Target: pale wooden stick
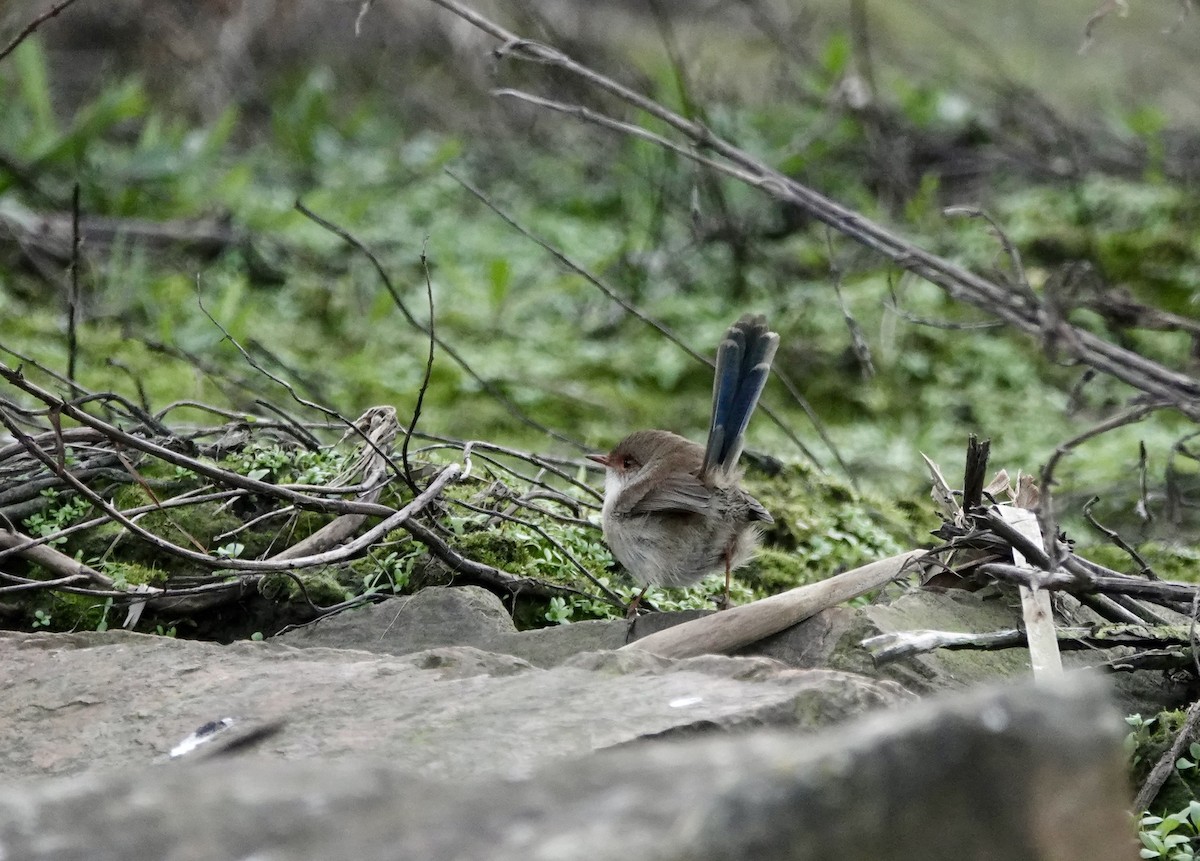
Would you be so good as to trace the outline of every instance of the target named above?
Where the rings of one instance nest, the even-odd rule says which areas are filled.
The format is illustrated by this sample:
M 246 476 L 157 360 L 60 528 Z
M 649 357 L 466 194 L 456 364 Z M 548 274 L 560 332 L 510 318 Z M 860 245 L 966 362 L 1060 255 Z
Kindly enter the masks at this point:
M 683 658 L 705 654 L 729 652 L 779 632 L 826 609 L 883 586 L 907 572 L 912 562 L 923 556 L 925 551 L 914 550 L 860 567 L 820 582 L 799 587 L 784 593 L 678 625 L 625 645 L 623 649 L 647 651 L 664 657 Z
M 1034 678 L 1043 681 L 1058 678 L 1063 674 L 1063 670 L 1049 592 L 1043 588 L 1030 588 L 1021 584 L 1020 589 L 1022 609 Z M 997 513 L 1007 522 L 1036 544 L 1042 545 L 1042 535 L 1036 515 L 1033 511 L 1005 504 L 996 506 Z M 1013 548 L 1014 563 L 1022 567 L 1027 564 L 1026 559 L 1017 549 Z

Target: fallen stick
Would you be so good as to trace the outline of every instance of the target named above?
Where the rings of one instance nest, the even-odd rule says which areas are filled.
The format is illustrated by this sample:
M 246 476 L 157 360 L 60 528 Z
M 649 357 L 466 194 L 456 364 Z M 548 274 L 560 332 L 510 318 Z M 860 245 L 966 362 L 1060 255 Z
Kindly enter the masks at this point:
M 628 650 L 643 650 L 663 657 L 682 658 L 714 653 L 727 653 L 779 632 L 824 610 L 883 586 L 909 571 L 914 561 L 924 556 L 925 551 L 914 550 L 848 571 L 825 580 L 659 631 L 621 647 Z
M 99 571 L 77 560 L 46 544 L 40 544 L 26 536 L 0 527 L 0 549 L 14 549 L 17 554 L 32 564 L 40 566 L 60 579 L 67 578 L 76 578 L 90 581 L 103 589 L 112 590 L 116 588 L 113 580 Z M 34 581 L 25 579 L 11 578 L 31 587 Z
M 882 633 L 862 640 L 860 645 L 866 649 L 877 666 L 940 649 L 957 650 L 995 650 L 1027 646 L 1027 631 L 1018 629 L 1004 629 L 985 633 L 922 630 Z M 1100 650 L 1118 647 L 1181 647 L 1188 642 L 1188 627 L 1184 625 L 1113 624 L 1109 625 L 1062 627 L 1054 632 L 1060 649 L 1083 650 Z

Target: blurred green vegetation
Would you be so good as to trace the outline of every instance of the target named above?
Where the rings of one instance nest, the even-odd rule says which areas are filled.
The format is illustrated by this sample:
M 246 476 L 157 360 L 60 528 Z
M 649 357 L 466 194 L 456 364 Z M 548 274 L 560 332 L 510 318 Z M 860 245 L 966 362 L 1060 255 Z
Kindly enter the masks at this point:
M 0 168 L 0 217 L 27 224 L 36 212 L 65 212 L 77 181 L 84 215 L 122 219 L 223 219 L 250 238 L 209 259 L 120 238 L 108 247 L 86 247 L 78 381 L 89 390 L 119 390 L 158 408 L 182 399 L 247 410 L 256 398 L 286 403 L 287 393 L 249 367 L 198 303 L 263 364 L 309 396 L 352 417 L 376 403 L 411 411 L 424 370 L 427 336 L 407 325 L 367 258 L 293 209 L 297 200 L 355 235 L 375 253 L 413 316 L 426 321 L 424 254 L 428 257 L 438 335 L 527 416 L 593 450 L 606 448 L 632 428 L 660 425 L 699 439 L 707 428 L 710 373 L 479 203 L 445 169 L 467 178 L 507 213 L 708 356 L 727 322 L 748 309 L 765 312 L 785 339 L 777 363 L 815 409 L 850 473 L 847 477 L 798 406 L 774 383 L 765 401 L 811 450 L 836 485 L 852 479 L 873 497 L 920 509 L 927 484 L 920 451 L 956 476 L 969 432 L 993 439 L 994 467 L 1036 473 L 1054 449 L 1136 394 L 1102 377 L 1078 387 L 1082 369 L 1055 363 L 1034 340 L 995 327 L 930 284 L 915 281 L 754 190 L 704 174 L 650 144 L 510 105 L 492 136 L 422 127 L 384 96 L 321 67 L 283 72 L 269 80 L 269 120 L 231 106 L 209 123 L 184 119 L 149 95 L 144 76 L 112 81 L 67 116 L 54 101 L 54 71 L 36 37 L 0 65 L 0 150 L 13 164 Z M 1032 286 L 1040 291 L 1078 260 L 1145 302 L 1193 318 L 1200 271 L 1200 195 L 1166 163 L 1167 116 L 1153 106 L 1113 110 L 1100 124 L 1143 158 L 1117 171 L 1100 159 L 1058 174 L 1010 158 L 1006 124 L 1023 96 L 884 75 L 872 110 L 851 111 L 831 97 L 853 74 L 851 38 L 835 27 L 769 104 L 728 91 L 695 92 L 663 58 L 638 48 L 643 84 L 668 105 L 698 104 L 712 130 L 872 218 L 884 220 L 935 252 L 982 270 L 1009 268 L 1003 247 L 986 223 L 942 214 L 947 203 L 984 205 L 1020 251 Z M 1058 491 L 1071 526 L 1080 502 L 1098 494 L 1100 519 L 1176 559 L 1192 532 L 1136 518 L 1138 444 L 1146 443 L 1152 510 L 1162 514 L 1167 456 L 1192 425 L 1166 412 L 1089 443 L 1060 466 Z M 34 268 L 11 247 L 0 259 L 0 344 L 61 372 L 67 363 L 62 269 Z M 459 438 L 480 438 L 547 453 L 577 453 L 529 426 L 442 352 L 435 363 L 420 429 Z M 1184 335 L 1141 331 L 1117 336 L 1152 357 L 1179 367 L 1191 348 Z M 786 461 L 808 462 L 782 429 L 760 414 L 750 430 L 750 447 Z M 859 325 L 871 350 L 872 376 L 852 349 L 845 314 Z M 1081 311 L 1071 319 L 1105 333 L 1102 319 Z M 975 164 L 967 181 L 947 167 L 958 160 Z M 908 153 L 896 171 L 883 153 Z M 212 420 L 184 408 L 175 419 Z M 845 308 L 831 290 L 836 268 Z

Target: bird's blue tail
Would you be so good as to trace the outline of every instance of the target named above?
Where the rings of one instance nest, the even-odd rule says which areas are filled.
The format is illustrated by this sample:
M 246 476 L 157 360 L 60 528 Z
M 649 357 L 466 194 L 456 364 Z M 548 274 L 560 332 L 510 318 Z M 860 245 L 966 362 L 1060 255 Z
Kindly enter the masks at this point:
M 712 417 L 703 463 L 704 473 L 716 468 L 728 472 L 734 469 L 741 454 L 746 428 L 765 385 L 779 341 L 778 334 L 768 331 L 765 316 L 748 314 L 739 319 L 726 333 L 717 351 Z

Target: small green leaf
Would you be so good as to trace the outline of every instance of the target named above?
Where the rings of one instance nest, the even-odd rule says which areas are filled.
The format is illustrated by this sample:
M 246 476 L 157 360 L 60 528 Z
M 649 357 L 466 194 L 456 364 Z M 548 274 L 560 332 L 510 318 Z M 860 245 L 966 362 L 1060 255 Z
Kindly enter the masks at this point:
M 1188 817 L 1194 830 L 1200 831 L 1200 802 L 1194 799 L 1189 802 L 1187 810 Z
M 1165 851 L 1165 845 L 1162 839 L 1157 833 L 1151 832 L 1143 831 L 1139 833 L 1139 837 L 1147 850 L 1153 850 L 1154 854 L 1148 856 L 1143 854 L 1143 857 L 1155 857 L 1161 854 Z
M 14 54 L 14 61 L 17 67 L 20 91 L 23 101 L 34 117 L 36 133 L 44 139 L 49 139 L 57 135 L 57 124 L 55 120 L 45 53 L 38 38 L 33 38 L 25 41 Z
M 498 310 L 503 303 L 508 294 L 511 283 L 511 265 L 507 258 L 496 258 L 491 261 L 489 269 L 489 277 L 490 297 L 493 308 Z

